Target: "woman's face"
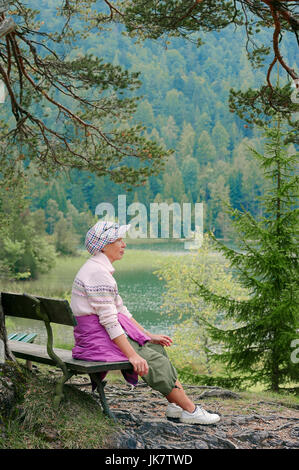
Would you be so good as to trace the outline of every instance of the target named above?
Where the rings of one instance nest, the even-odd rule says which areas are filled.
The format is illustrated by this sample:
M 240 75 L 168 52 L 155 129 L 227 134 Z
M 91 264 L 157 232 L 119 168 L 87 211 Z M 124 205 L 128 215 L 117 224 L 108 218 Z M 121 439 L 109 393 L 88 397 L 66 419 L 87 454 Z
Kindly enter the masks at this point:
M 114 242 L 105 246 L 102 250 L 102 251 L 109 259 L 111 263 L 122 258 L 124 254 L 124 250 L 126 246 L 126 244 L 121 237 Z

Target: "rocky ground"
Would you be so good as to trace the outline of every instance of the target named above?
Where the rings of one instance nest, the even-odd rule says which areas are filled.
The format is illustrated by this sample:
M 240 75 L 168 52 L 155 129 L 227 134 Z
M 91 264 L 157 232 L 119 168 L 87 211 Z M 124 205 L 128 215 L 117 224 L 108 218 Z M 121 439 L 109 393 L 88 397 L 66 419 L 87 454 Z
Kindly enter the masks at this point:
M 152 390 L 142 382 L 134 389 L 125 383 L 113 385 L 106 384 L 105 392 L 110 407 L 122 426 L 111 438 L 106 444 L 106 448 L 123 449 L 260 449 L 268 448 L 279 449 L 299 448 L 299 405 L 290 408 L 283 403 L 272 401 L 262 401 L 251 395 L 239 394 L 216 387 L 192 386 L 185 385 L 185 389 L 194 402 L 202 406 L 208 411 L 221 415 L 221 421 L 215 425 L 188 425 L 181 423 L 177 419 L 170 420 L 165 417 L 167 402 L 159 393 Z

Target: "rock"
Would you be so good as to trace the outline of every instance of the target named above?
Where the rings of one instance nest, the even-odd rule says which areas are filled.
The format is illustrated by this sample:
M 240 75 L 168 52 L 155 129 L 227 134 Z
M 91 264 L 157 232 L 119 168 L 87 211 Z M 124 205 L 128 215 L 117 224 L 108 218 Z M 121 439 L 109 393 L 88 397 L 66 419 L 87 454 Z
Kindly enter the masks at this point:
M 282 446 L 287 449 L 298 448 L 299 448 L 299 442 L 289 441 L 281 441 Z
M 137 441 L 135 436 L 134 433 L 128 432 L 129 431 L 124 431 L 118 433 L 114 435 L 111 441 L 111 448 L 122 449 L 136 449 L 137 447 Z
M 198 440 L 194 442 L 194 447 L 191 448 L 200 449 L 207 449 L 209 448 L 206 442 Z
M 40 428 L 39 432 L 38 433 L 41 438 L 48 442 L 52 442 L 58 439 L 59 438 L 59 434 L 57 431 L 50 429 L 44 428 Z
M 239 447 L 238 446 L 228 439 L 222 437 L 215 434 L 213 435 L 209 435 L 203 436 L 203 438 L 207 443 L 209 446 L 209 448 L 222 449 L 236 449 Z
M 238 449 L 239 447 L 234 443 L 230 440 L 226 438 L 225 439 L 221 437 L 217 437 L 218 441 L 218 447 L 216 448 L 231 449 Z
M 136 449 L 137 445 L 137 441 L 135 437 L 136 436 L 128 436 L 128 439 L 127 437 L 125 448 L 130 449 Z
M 141 424 L 141 419 L 136 416 L 132 413 L 124 410 L 112 410 L 113 414 L 114 414 L 115 418 L 123 421 L 127 424 L 131 423 L 136 424 Z
M 276 436 L 272 433 L 267 431 L 263 431 L 247 430 L 249 431 L 244 431 L 239 433 L 235 433 L 231 436 L 234 438 L 240 441 L 247 441 L 255 445 L 257 445 L 261 444 L 264 440 L 275 437 Z
M 12 408 L 15 403 L 15 393 L 13 385 L 11 381 L 6 377 L 0 377 L 0 414 L 5 415 L 3 416 L 8 415 L 8 414 Z
M 211 432 L 211 427 L 188 425 L 181 423 L 176 423 L 163 419 L 147 419 L 145 418 L 139 426 L 135 430 L 135 440 L 138 439 L 139 445 L 132 441 L 133 438 L 132 431 L 117 434 L 114 438 L 115 448 L 125 448 L 129 445 L 135 445 L 139 448 L 150 449 L 204 449 L 213 448 L 234 449 L 239 447 L 226 437 L 226 432 L 219 430 L 216 435 Z
M 1 416 L 0 419 L 0 443 L 2 438 L 3 440 L 6 439 L 7 436 L 6 431 L 6 430 L 2 421 L 1 420 Z
M 240 399 L 240 395 L 239 395 L 236 393 L 229 390 L 217 389 L 213 389 L 211 390 L 207 390 L 201 393 L 198 398 L 200 399 L 210 397 L 233 398 L 236 399 Z
M 299 438 L 299 427 L 295 426 L 297 427 L 295 427 L 292 429 L 291 429 L 290 433 L 291 437 L 295 438 Z
M 242 415 L 238 416 L 235 416 L 231 418 L 231 422 L 232 424 L 243 425 L 255 420 L 256 419 L 255 416 L 251 415 Z

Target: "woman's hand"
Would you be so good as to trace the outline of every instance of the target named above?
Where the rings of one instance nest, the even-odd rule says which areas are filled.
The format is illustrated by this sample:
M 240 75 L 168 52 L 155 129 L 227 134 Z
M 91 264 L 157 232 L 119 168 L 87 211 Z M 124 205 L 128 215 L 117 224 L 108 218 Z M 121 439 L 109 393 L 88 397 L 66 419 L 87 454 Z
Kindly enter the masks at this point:
M 134 325 L 138 327 L 141 331 L 151 338 L 151 340 L 150 342 L 155 344 L 159 344 L 163 346 L 171 346 L 171 345 L 173 341 L 172 340 L 169 336 L 165 335 L 159 335 L 153 334 L 147 331 L 132 317 L 131 316 L 130 320 Z
M 136 353 L 137 354 L 131 355 L 133 356 L 128 357 L 129 361 L 133 366 L 135 374 L 136 373 L 141 376 L 146 375 L 148 374 L 149 368 L 146 360 L 144 359 Z
M 166 347 L 171 346 L 171 345 L 173 341 L 169 336 L 165 335 L 149 334 L 151 341 L 150 342 L 155 344 L 159 344 Z
M 141 376 L 148 374 L 149 368 L 146 360 L 139 356 L 129 342 L 124 334 L 123 334 L 111 340 L 115 343 L 128 359 L 133 366 L 134 372 Z

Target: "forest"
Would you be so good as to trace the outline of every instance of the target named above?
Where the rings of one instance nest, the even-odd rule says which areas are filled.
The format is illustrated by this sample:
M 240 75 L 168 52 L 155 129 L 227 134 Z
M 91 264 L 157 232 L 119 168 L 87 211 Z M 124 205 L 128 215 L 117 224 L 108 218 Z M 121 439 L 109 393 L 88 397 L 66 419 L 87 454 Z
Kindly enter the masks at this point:
M 124 27 L 113 23 L 109 31 L 91 32 L 87 38 L 59 46 L 59 53 L 72 60 L 86 54 L 100 58 L 131 72 L 140 72 L 141 87 L 134 93 L 139 97 L 137 112 L 130 117 L 130 123 L 144 125 L 144 136 L 171 151 L 162 171 L 138 185 L 121 185 L 106 176 L 100 177 L 89 171 L 77 169 L 57 172 L 54 178 L 45 179 L 37 173 L 32 163 L 26 182 L 2 188 L 2 212 L 10 205 L 11 196 L 20 201 L 20 211 L 14 209 L 16 220 L 22 218 L 22 226 L 38 228 L 39 238 L 43 233 L 58 253 L 71 254 L 83 243 L 87 225 L 93 224 L 96 205 L 106 201 L 117 207 L 117 196 L 125 193 L 128 205 L 139 201 L 147 207 L 153 202 L 204 203 L 204 231 L 212 230 L 218 239 L 233 239 L 229 218 L 225 211 L 226 203 L 237 209 L 244 208 L 255 217 L 261 214 L 262 209 L 258 199 L 264 192 L 264 181 L 254 160 L 250 157 L 249 146 L 262 151 L 263 141 L 259 130 L 238 117 L 228 103 L 230 88 L 244 90 L 260 86 L 264 81 L 267 64 L 254 71 L 250 65 L 245 50 L 246 37 L 243 30 L 236 31 L 232 25 L 219 32 L 200 33 L 201 47 L 196 46 L 198 35 L 192 34 L 188 41 L 178 38 L 156 41 L 148 39 L 139 44 L 123 33 Z M 38 2 L 40 13 L 38 18 L 51 31 L 55 31 L 62 20 L 56 16 L 54 0 Z M 295 63 L 296 47 L 294 42 L 284 41 L 281 51 L 291 65 Z M 50 104 L 45 110 L 47 122 L 55 125 L 55 108 Z M 7 258 L 15 258 L 17 247 L 10 240 L 5 247 Z M 260 32 L 259 40 L 265 43 L 270 42 L 270 32 Z M 7 116 L 7 122 L 12 119 L 7 102 L 0 105 Z M 63 103 L 67 106 L 69 98 L 65 95 Z M 37 2 L 30 1 L 29 5 L 36 8 Z M 21 153 L 19 159 L 26 159 L 26 154 Z M 20 265 L 16 270 L 22 278 Z M 290 152 L 294 151 L 294 144 L 290 144 Z M 35 112 L 39 113 L 37 102 Z

